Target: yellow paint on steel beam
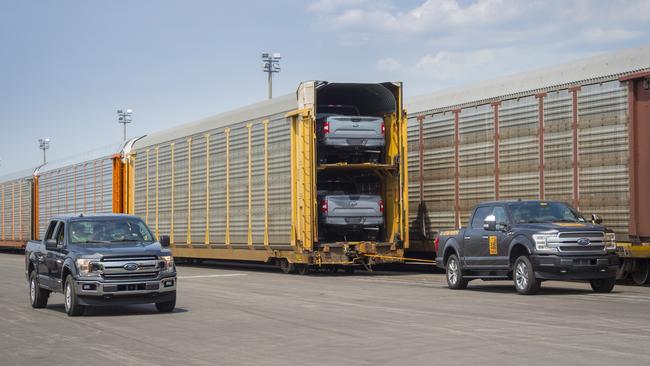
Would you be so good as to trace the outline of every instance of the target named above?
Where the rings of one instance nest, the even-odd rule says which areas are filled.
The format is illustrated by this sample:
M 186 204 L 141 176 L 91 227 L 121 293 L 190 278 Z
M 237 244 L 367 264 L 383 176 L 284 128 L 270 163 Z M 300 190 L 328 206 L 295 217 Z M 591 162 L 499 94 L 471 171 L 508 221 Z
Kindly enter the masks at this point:
M 225 244 L 230 246 L 230 133 L 231 129 L 227 128 L 224 131 L 226 139 L 226 221 Z
M 12 183 L 12 211 L 11 209 L 12 215 L 12 240 L 15 240 L 15 185 L 16 184 Z
M 291 159 L 291 213 L 292 217 L 291 224 L 291 245 L 295 247 L 297 243 L 298 227 L 298 216 L 297 209 L 298 205 L 297 190 L 297 183 L 298 175 L 296 163 L 298 154 L 297 145 L 298 121 L 298 116 L 286 114 L 291 118 L 290 131 Z
M 175 142 L 170 143 L 171 159 L 171 204 L 170 227 L 170 242 L 174 248 L 175 247 L 174 232 L 174 215 L 175 217 L 174 208 L 175 184 L 174 185 L 175 177 L 174 151 Z
M 186 244 L 191 245 L 191 153 L 192 139 L 191 137 L 187 139 L 188 149 L 188 180 L 187 203 L 187 229 Z
M 155 233 L 156 237 L 159 237 L 159 146 L 155 146 L 156 157 L 156 161 L 155 182 Z
M 19 212 L 18 217 L 19 215 L 19 236 L 20 240 L 23 240 L 23 227 L 22 206 L 22 190 L 21 183 L 18 183 L 19 193 L 18 212 Z
M 96 159 L 93 163 L 93 213 L 96 213 L 96 203 L 97 193 L 96 195 L 97 189 L 97 162 Z
M 5 187 L 3 184 L 1 187 L 0 185 L 1 195 L 1 199 L 2 207 L 1 205 L 2 223 L 1 229 L 2 233 L 2 240 L 5 240 Z
M 145 173 L 145 193 L 144 191 L 145 197 L 145 222 L 148 226 L 150 224 L 149 217 L 149 182 L 150 176 L 149 176 L 150 154 L 150 149 L 146 150 Z
M 205 233 L 204 244 L 209 246 L 210 242 L 210 188 L 210 150 L 209 143 L 210 133 L 204 134 L 206 149 L 206 168 L 205 166 L 206 174 L 206 192 L 205 190 L 206 197 L 206 201 L 205 205 L 206 207 L 205 218 Z
M 292 146 L 291 155 L 292 199 L 292 246 L 300 246 L 304 249 L 311 250 L 314 238 L 314 218 L 316 207 L 313 195 L 315 187 L 315 167 L 314 163 L 315 155 L 315 130 L 313 116 L 308 111 L 301 113 L 296 112 L 287 114 L 291 117 L 291 142 Z
M 73 211 L 76 215 L 77 211 L 77 195 L 76 176 L 76 166 L 74 166 L 72 167 L 73 171 Z
M 253 243 L 252 232 L 252 127 L 252 123 L 249 123 L 245 126 L 247 127 L 248 139 L 248 188 L 248 231 L 247 240 L 248 246 L 252 248 Z
M 269 211 L 268 213 L 269 205 L 269 163 L 268 140 L 268 131 L 269 119 L 263 121 L 264 131 L 264 244 L 268 249 L 269 243 Z

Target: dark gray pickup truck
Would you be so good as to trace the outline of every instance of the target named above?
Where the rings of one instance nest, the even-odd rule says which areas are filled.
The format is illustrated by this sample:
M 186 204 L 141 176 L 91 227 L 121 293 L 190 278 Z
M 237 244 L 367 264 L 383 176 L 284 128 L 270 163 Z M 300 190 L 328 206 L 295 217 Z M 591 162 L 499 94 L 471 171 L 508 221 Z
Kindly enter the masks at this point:
M 160 312 L 171 312 L 175 308 L 177 279 L 174 261 L 169 248 L 169 238 L 163 235 L 159 243 L 144 222 L 136 216 L 112 214 L 85 216 L 61 216 L 51 219 L 42 241 L 29 241 L 25 250 L 25 270 L 28 281 L 31 305 L 35 308 L 45 308 L 51 292 L 63 292 L 66 313 L 71 316 L 82 315 L 86 306 L 101 306 L 154 303 Z
M 435 240 L 437 256 L 436 261 L 439 267 L 446 269 L 448 286 L 453 289 L 465 288 L 471 279 L 513 279 L 516 290 L 523 295 L 537 293 L 543 280 L 582 280 L 589 281 L 594 292 L 611 292 L 615 284 L 618 260 L 614 253 L 616 249 L 615 233 L 600 225 L 601 219 L 592 214 L 592 222 L 587 221 L 581 214 L 565 203 L 549 201 L 496 201 L 479 204 L 471 216 L 468 227 L 455 230 L 442 231 Z

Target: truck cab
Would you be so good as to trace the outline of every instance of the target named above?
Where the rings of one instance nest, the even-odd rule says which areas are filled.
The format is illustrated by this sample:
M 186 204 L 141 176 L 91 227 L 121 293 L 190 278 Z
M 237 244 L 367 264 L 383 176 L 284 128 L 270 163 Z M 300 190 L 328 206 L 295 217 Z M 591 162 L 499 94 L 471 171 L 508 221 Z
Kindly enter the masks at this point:
M 29 286 L 31 305 L 35 308 L 46 308 L 50 293 L 59 292 L 64 294 L 66 313 L 71 316 L 82 315 L 86 306 L 110 306 L 131 304 L 154 303 L 160 312 L 172 312 L 176 301 L 176 270 L 169 246 L 169 238 L 164 236 L 158 241 L 144 222 L 136 216 L 115 214 L 86 216 L 61 216 L 51 219 L 41 241 L 29 241 L 25 250 L 25 271 Z
M 595 292 L 610 292 L 615 284 L 618 260 L 615 254 L 616 247 L 615 234 L 601 225 L 600 219 L 594 214 L 591 221 L 587 220 L 576 210 L 566 203 L 553 201 L 496 201 L 479 204 L 474 210 L 467 227 L 454 230 L 442 231 L 435 240 L 438 266 L 446 270 L 448 287 L 455 289 L 464 288 L 471 279 L 512 279 L 518 292 L 524 294 L 537 293 L 543 280 L 588 280 Z

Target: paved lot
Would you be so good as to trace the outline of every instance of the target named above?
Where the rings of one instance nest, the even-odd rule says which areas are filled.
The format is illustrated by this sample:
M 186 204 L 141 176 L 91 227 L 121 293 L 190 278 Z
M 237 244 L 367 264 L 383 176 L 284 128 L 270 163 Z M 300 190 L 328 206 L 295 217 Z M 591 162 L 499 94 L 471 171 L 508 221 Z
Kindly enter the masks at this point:
M 650 287 L 618 286 L 613 294 L 593 294 L 585 284 L 546 282 L 539 296 L 527 297 L 516 295 L 510 283 L 473 281 L 467 291 L 452 291 L 445 288 L 443 275 L 434 273 L 390 272 L 372 274 L 291 276 L 270 269 L 209 265 L 179 267 L 180 281 L 178 308 L 173 314 L 158 314 L 153 306 L 143 305 L 111 309 L 92 309 L 82 318 L 68 318 L 64 313 L 62 295 L 52 295 L 47 309 L 33 310 L 29 305 L 22 256 L 0 253 L 0 365 L 388 365 L 426 365 L 443 364 L 466 365 L 650 365 Z

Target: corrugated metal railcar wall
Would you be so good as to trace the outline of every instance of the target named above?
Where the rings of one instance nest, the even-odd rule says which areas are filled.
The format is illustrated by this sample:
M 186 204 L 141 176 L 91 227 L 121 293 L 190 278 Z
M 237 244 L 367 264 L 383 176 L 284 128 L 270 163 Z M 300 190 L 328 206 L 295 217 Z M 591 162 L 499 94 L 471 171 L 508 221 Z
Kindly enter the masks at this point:
M 602 215 L 605 224 L 617 232 L 619 240 L 628 240 L 629 198 L 627 88 L 616 80 L 532 95 L 485 104 L 464 107 L 460 109 L 436 110 L 425 115 L 411 114 L 409 122 L 410 223 L 416 222 L 420 200 L 424 201 L 432 231 L 467 223 L 471 208 L 480 201 L 495 199 L 540 199 L 559 200 L 571 203 L 587 214 L 594 212 Z
M 113 160 L 109 157 L 102 158 L 41 173 L 38 174 L 39 206 L 38 218 L 39 228 L 39 238 L 42 238 L 48 222 L 53 216 L 65 214 L 73 214 L 84 213 L 89 214 L 113 212 Z
M 597 213 L 602 216 L 604 224 L 616 231 L 618 240 L 628 241 L 629 209 L 629 180 L 628 163 L 629 155 L 627 93 L 627 87 L 616 81 L 606 83 L 583 86 L 578 93 L 579 129 L 579 208 L 586 213 Z
M 0 242 L 25 242 L 31 239 L 32 216 L 31 212 L 32 202 L 32 180 L 26 178 L 0 183 L 0 207 L 1 211 L 0 232 Z
M 135 214 L 142 217 L 160 235 L 169 234 L 175 246 L 182 247 L 190 246 L 201 247 L 208 245 L 218 248 L 226 246 L 244 248 L 249 246 L 263 248 L 265 244 L 265 223 L 268 219 L 268 243 L 273 247 L 277 245 L 285 247 L 290 244 L 291 222 L 290 153 L 290 127 L 282 113 L 267 120 L 260 119 L 211 130 L 191 136 L 136 150 L 135 165 Z M 264 202 L 268 196 L 268 211 Z

